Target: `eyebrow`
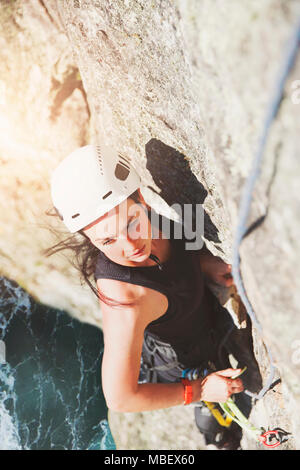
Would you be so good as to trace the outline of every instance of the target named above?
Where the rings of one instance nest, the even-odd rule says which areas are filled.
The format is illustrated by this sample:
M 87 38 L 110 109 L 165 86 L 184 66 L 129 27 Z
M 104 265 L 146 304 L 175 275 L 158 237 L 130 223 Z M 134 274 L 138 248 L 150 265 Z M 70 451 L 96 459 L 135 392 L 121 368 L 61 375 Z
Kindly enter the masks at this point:
M 94 241 L 102 240 L 100 241 L 104 241 L 115 237 L 117 235 L 110 235 L 112 236 L 108 236 L 104 238 L 98 238 Z M 126 228 L 127 230 L 130 223 L 135 216 L 136 215 L 134 215 L 130 216 L 130 217 L 127 224 Z

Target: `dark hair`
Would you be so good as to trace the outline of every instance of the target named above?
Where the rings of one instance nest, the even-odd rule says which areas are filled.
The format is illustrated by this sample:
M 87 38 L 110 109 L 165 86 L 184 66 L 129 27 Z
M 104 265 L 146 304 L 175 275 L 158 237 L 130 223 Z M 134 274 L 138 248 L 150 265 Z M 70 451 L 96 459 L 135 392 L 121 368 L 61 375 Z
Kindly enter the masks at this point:
M 92 280 L 94 281 L 94 274 L 99 253 L 99 249 L 93 245 L 89 239 L 81 229 L 79 231 L 43 251 L 42 254 L 49 257 L 56 253 L 66 250 L 71 250 L 73 253 L 73 259 L 68 258 L 72 266 L 76 268 L 81 273 L 80 280 L 86 282 L 98 299 L 110 306 L 118 306 L 131 305 L 131 303 L 122 303 L 104 295 L 100 290 L 96 288 Z M 141 202 L 138 190 L 134 191 L 128 198 L 132 199 L 136 204 Z M 55 216 L 60 217 L 54 207 L 54 212 L 48 211 L 45 213 L 50 216 Z M 49 227 L 50 231 L 55 234 L 56 237 L 60 237 L 62 233 Z M 78 234 L 80 234 L 84 239 L 79 239 Z

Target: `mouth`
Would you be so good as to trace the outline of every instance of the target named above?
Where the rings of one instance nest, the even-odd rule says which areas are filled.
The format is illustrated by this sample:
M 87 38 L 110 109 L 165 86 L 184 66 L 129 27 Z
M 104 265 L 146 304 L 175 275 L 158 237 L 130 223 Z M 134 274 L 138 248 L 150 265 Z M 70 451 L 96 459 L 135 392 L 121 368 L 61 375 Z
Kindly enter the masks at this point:
M 129 258 L 135 258 L 143 254 L 146 246 L 145 244 L 140 250 L 136 250 Z

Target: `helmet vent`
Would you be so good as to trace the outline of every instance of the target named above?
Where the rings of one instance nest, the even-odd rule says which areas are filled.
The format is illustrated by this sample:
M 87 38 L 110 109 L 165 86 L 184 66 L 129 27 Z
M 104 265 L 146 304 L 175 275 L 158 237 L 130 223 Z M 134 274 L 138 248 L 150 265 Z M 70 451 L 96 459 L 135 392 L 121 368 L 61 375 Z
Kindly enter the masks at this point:
M 112 191 L 110 191 L 103 196 L 102 197 L 103 200 L 110 196 L 112 193 Z
M 126 159 L 123 160 L 122 157 L 120 157 L 119 162 L 119 164 L 123 165 L 123 166 L 129 170 L 130 170 L 130 166 Z
M 73 215 L 72 214 L 72 219 L 73 219 L 79 216 L 81 214 L 77 213 Z
M 127 178 L 130 172 L 130 168 L 126 165 L 123 162 L 119 161 L 115 168 L 115 174 L 116 178 L 122 181 L 125 181 Z
M 127 164 L 129 164 L 131 160 L 130 158 L 126 156 L 126 157 L 122 154 L 118 153 L 120 154 L 118 154 L 119 158 L 123 159 Z
M 98 146 L 96 147 L 98 162 L 99 162 L 100 172 L 103 177 L 103 162 L 101 152 L 100 146 Z

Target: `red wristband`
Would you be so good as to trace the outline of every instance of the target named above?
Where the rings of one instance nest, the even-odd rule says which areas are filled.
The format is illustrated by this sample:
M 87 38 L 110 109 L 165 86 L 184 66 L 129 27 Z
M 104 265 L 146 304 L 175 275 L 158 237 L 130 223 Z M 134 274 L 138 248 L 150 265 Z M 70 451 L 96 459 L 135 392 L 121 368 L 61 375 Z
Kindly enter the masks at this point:
M 193 392 L 192 385 L 191 381 L 185 378 L 181 378 L 181 383 L 183 384 L 184 388 L 184 405 L 188 405 L 188 404 L 192 403 L 193 399 Z

